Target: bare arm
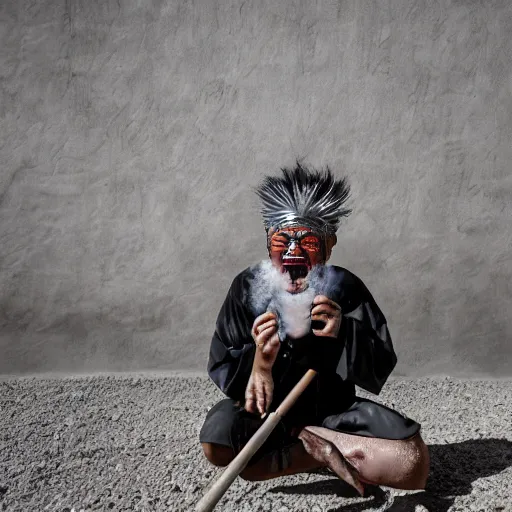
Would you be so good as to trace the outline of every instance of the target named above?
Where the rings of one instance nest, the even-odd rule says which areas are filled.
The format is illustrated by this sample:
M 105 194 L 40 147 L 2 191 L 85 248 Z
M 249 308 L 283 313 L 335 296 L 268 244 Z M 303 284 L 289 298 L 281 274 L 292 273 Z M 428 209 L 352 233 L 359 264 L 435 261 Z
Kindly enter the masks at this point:
M 250 412 L 262 415 L 268 411 L 272 401 L 274 384 L 273 385 L 272 370 L 280 348 L 280 343 L 277 331 L 277 320 L 275 314 L 268 312 L 261 315 L 255 321 L 251 333 L 256 344 L 256 348 L 251 375 L 246 389 L 245 400 L 245 409 Z

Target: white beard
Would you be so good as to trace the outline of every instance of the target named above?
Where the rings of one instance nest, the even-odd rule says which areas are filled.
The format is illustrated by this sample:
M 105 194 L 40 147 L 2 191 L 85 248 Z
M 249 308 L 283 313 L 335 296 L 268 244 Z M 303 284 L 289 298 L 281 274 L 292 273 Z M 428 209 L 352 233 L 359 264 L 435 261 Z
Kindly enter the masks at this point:
M 274 312 L 278 317 L 279 325 L 278 334 L 282 342 L 287 336 L 294 339 L 303 337 L 311 330 L 311 312 L 313 300 L 318 293 L 322 283 L 320 276 L 320 270 L 323 266 L 314 266 L 305 278 L 306 286 L 302 292 L 296 293 L 288 293 L 289 276 L 273 266 L 270 260 L 265 260 L 260 266 L 251 285 L 251 294 L 250 303 L 256 317 L 266 311 Z

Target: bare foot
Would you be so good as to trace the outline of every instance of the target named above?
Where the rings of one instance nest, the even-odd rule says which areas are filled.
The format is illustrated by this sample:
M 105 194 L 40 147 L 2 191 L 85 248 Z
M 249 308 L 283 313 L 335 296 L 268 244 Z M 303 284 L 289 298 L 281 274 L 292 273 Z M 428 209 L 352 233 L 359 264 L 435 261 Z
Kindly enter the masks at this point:
M 358 477 L 358 473 L 354 467 L 350 465 L 339 451 L 334 444 L 311 432 L 305 427 L 298 436 L 301 440 L 307 452 L 314 458 L 320 462 L 324 463 L 328 467 L 340 478 L 356 489 L 362 497 L 364 494 L 364 487 Z

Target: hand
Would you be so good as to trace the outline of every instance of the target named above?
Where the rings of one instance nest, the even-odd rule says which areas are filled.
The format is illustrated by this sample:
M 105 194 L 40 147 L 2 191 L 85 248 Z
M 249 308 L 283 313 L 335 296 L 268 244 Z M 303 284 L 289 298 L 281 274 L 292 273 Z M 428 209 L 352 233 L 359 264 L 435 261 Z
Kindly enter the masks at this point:
M 277 318 L 275 314 L 271 312 L 267 312 L 257 317 L 254 322 L 251 333 L 256 345 L 256 352 L 253 364 L 253 369 L 246 390 L 245 399 L 246 397 L 245 408 L 247 411 L 255 414 L 259 412 L 262 416 L 267 411 L 271 403 L 273 394 L 273 390 L 272 367 L 276 359 L 280 346 Z
M 341 324 L 342 317 L 341 312 L 341 307 L 336 303 L 325 296 L 319 295 L 314 298 L 311 314 L 312 321 L 320 321 L 325 323 L 325 327 L 322 329 L 313 329 L 313 333 L 317 336 L 337 338 Z
M 254 414 L 259 413 L 262 417 L 268 410 L 272 401 L 274 385 L 271 371 L 265 370 L 255 370 L 253 369 L 246 389 L 245 398 L 245 409 L 249 412 Z
M 271 368 L 277 356 L 279 350 L 280 344 L 278 333 L 277 318 L 275 314 L 271 312 L 267 312 L 257 317 L 254 322 L 251 333 L 257 348 L 257 352 L 260 352 L 261 356 L 257 357 L 259 366 L 262 366 L 266 370 Z

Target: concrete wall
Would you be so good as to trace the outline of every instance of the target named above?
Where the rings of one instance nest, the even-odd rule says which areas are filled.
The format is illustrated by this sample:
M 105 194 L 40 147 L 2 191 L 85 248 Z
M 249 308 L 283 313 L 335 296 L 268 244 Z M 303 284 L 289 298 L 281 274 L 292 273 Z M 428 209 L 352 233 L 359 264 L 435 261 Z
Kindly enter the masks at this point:
M 512 232 L 509 225 L 512 218 L 512 4 L 508 1 L 337 1 L 122 0 L 3 0 L 0 4 L 0 373 L 60 371 L 68 372 L 153 369 L 204 369 L 216 314 L 235 273 L 266 256 L 264 234 L 252 185 L 299 157 L 316 166 L 329 165 L 352 183 L 354 214 L 342 226 L 331 262 L 347 267 L 363 279 L 386 314 L 400 360 L 396 375 L 512 375 Z

